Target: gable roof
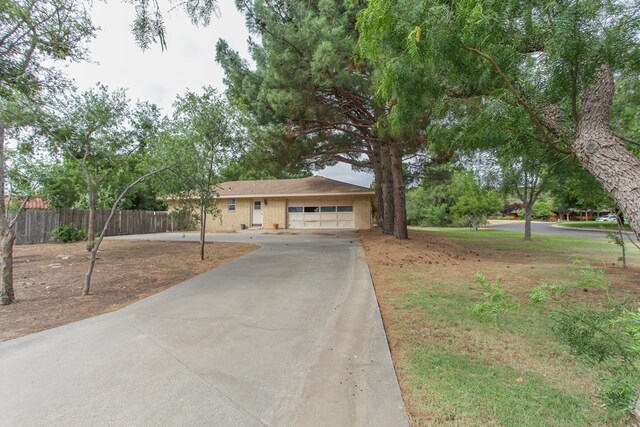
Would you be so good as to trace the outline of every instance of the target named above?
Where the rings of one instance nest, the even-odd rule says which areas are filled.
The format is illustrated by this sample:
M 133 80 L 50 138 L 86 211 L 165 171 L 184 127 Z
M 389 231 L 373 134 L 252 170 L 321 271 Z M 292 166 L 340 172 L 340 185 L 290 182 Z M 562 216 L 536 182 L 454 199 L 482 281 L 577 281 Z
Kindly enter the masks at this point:
M 340 195 L 372 195 L 376 193 L 368 188 L 355 185 L 319 176 L 306 177 L 308 178 L 291 179 L 269 180 L 241 181 L 232 181 L 219 184 L 216 188 L 219 198 L 267 197 L 274 196 L 313 196 Z

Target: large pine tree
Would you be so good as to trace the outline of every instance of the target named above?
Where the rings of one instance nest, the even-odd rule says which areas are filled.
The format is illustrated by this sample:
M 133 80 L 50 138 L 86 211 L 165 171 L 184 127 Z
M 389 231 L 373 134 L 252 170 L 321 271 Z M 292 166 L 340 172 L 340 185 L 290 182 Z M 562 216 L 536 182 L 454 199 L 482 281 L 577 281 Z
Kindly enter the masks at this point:
M 239 2 L 238 7 L 245 14 L 249 31 L 260 41 L 252 43 L 251 50 L 255 68 L 244 61 L 221 40 L 217 46 L 217 59 L 225 69 L 228 96 L 236 103 L 249 110 L 261 125 L 270 129 L 271 147 L 280 156 L 289 158 L 293 163 L 303 158 L 311 168 L 319 168 L 341 161 L 360 169 L 373 170 L 375 177 L 379 223 L 385 232 L 400 238 L 407 238 L 402 157 L 411 147 L 406 141 L 391 137 L 383 131 L 389 110 L 388 105 L 378 102 L 375 98 L 369 71 L 366 65 L 353 62 L 353 54 L 358 35 L 355 29 L 356 15 L 366 4 L 360 1 L 348 2 L 328 0 L 306 2 L 257 0 Z

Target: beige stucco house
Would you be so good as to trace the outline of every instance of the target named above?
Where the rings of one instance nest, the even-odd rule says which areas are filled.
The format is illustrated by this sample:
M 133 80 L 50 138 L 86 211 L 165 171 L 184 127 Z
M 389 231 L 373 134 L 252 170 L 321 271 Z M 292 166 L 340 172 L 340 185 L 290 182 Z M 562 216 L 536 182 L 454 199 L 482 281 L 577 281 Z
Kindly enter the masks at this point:
M 220 217 L 207 220 L 206 231 L 238 230 L 242 228 L 326 228 L 369 229 L 372 225 L 372 214 L 371 201 L 374 194 L 373 190 L 319 176 L 297 179 L 242 181 L 224 182 L 217 187 L 217 199 Z

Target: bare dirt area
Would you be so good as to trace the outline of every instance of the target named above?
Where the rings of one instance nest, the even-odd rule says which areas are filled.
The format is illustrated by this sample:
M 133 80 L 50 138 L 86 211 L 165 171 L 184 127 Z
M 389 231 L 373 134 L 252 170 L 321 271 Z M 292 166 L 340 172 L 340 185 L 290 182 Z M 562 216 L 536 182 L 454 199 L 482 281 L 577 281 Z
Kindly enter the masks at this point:
M 107 240 L 101 246 L 92 280 L 91 295 L 81 296 L 82 281 L 87 267 L 87 254 L 84 243 L 23 245 L 14 247 L 14 283 L 16 303 L 6 306 L 0 306 L 0 342 L 97 315 L 113 311 L 247 254 L 256 249 L 256 245 L 241 243 L 207 243 L 205 251 L 205 261 L 199 261 L 199 244 L 195 242 L 174 242 Z

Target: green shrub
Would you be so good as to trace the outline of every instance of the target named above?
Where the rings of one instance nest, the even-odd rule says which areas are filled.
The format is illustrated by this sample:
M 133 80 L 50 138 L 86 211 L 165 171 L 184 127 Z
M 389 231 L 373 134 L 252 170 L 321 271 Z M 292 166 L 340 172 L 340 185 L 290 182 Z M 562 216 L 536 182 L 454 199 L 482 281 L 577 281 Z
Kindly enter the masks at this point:
M 182 205 L 168 214 L 168 219 L 170 223 L 174 224 L 175 230 L 180 231 L 194 231 L 199 221 L 199 217 L 195 214 L 192 206 L 188 205 Z
M 478 273 L 475 277 L 475 282 L 479 284 L 483 287 L 483 295 L 486 299 L 484 302 L 478 303 L 470 308 L 471 312 L 482 317 L 492 317 L 497 322 L 498 315 L 517 306 L 512 300 L 511 296 L 501 287 L 501 279 L 498 275 L 494 284 L 489 283 L 483 273 Z
M 52 230 L 51 235 L 51 240 L 60 243 L 67 243 L 79 241 L 87 239 L 87 234 L 86 230 L 82 229 L 78 229 L 72 225 L 60 225 Z
M 536 287 L 531 290 L 529 295 L 531 300 L 536 303 L 543 303 L 547 302 L 551 298 L 556 299 L 567 291 L 567 285 L 555 285 L 543 282 Z

